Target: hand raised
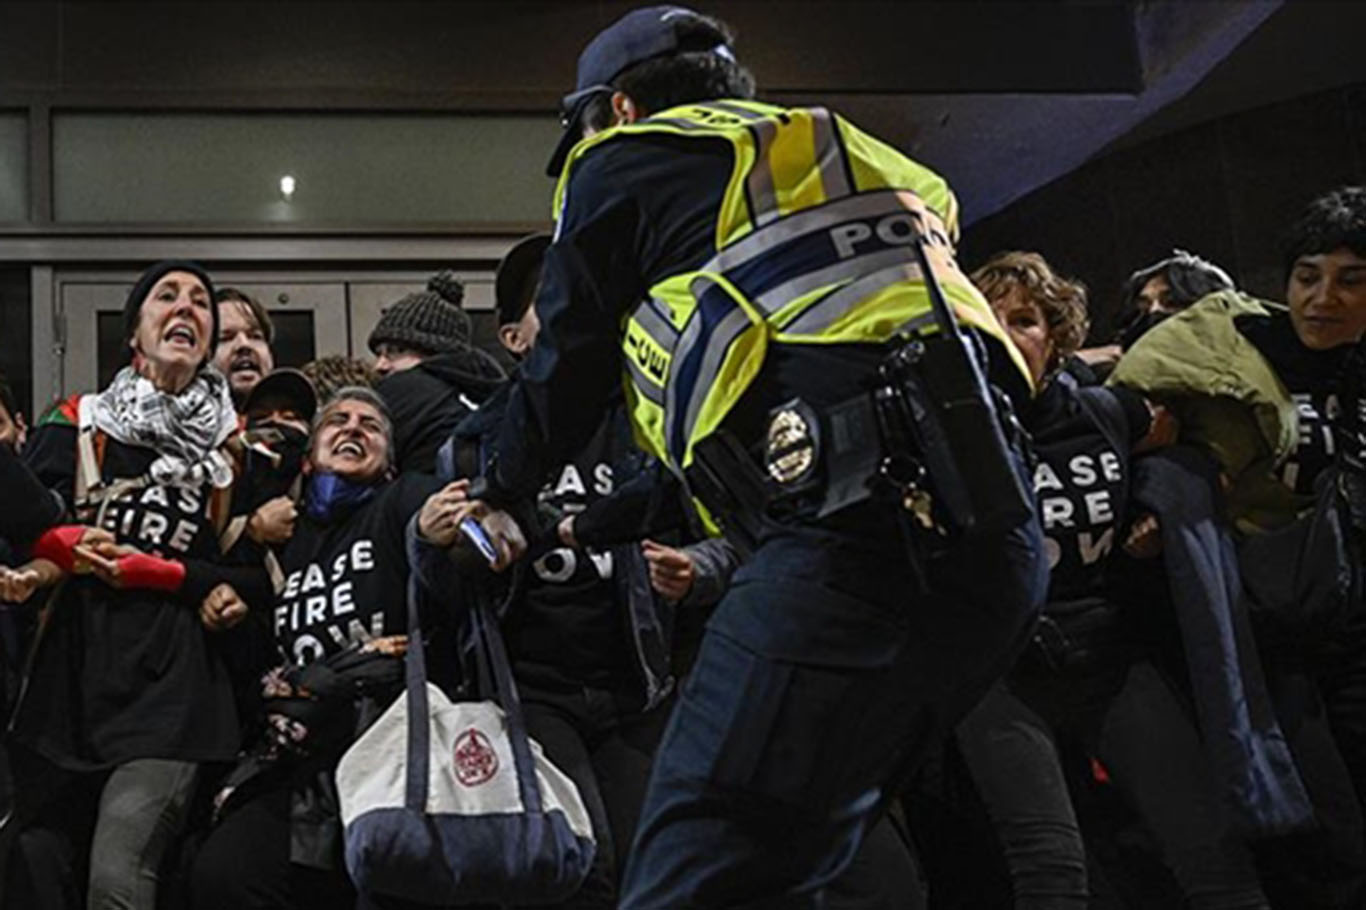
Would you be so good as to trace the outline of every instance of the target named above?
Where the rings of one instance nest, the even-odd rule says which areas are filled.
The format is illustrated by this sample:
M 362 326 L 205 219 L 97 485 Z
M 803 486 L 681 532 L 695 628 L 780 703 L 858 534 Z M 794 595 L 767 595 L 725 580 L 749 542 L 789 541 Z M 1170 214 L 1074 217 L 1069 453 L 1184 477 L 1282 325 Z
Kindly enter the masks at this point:
M 441 547 L 448 547 L 455 543 L 459 535 L 459 524 L 456 516 L 467 502 L 469 480 L 458 480 L 429 496 L 418 515 L 418 531 L 422 538 L 428 542 Z
M 265 502 L 254 511 L 248 520 L 246 534 L 254 541 L 261 544 L 287 542 L 292 536 L 298 514 L 296 503 L 288 497 L 280 496 Z

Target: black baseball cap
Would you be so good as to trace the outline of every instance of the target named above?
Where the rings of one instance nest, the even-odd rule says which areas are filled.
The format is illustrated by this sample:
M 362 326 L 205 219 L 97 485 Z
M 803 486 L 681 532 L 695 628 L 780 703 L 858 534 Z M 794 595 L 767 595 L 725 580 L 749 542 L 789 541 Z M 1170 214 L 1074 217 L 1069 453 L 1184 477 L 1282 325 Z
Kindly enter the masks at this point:
M 317 393 L 312 383 L 301 371 L 291 368 L 278 368 L 260 380 L 249 393 L 242 411 L 249 416 L 254 409 L 272 401 L 281 401 L 289 404 L 304 421 L 311 422 L 318 407 Z
M 522 318 L 533 295 L 536 283 L 539 279 L 545 253 L 552 241 L 552 236 L 546 232 L 527 236 L 513 246 L 500 262 L 495 277 L 495 296 L 497 313 L 500 326 L 518 322 Z
M 711 51 L 735 59 L 724 34 L 708 19 L 693 9 L 672 5 L 642 7 L 628 13 L 596 35 L 579 56 L 575 90 L 563 98 L 561 104 L 561 121 L 565 131 L 554 151 L 546 172 L 552 178 L 559 175 L 571 149 L 582 137 L 580 118 L 588 102 L 597 95 L 613 91 L 611 80 L 630 67 L 652 58 L 688 51 Z

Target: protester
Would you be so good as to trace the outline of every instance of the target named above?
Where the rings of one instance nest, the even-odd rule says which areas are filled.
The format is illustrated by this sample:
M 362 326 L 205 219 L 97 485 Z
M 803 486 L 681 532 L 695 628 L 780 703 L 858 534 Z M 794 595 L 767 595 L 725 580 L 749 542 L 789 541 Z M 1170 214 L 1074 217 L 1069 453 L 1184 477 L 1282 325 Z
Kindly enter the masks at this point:
M 364 360 L 337 354 L 327 354 L 305 364 L 300 370 L 314 387 L 319 403 L 327 403 L 341 388 L 354 387 L 373 387 L 379 378 L 372 364 Z
M 242 478 L 233 514 L 243 516 L 245 521 L 241 530 L 258 543 L 280 544 L 288 540 L 297 514 L 296 506 L 310 426 L 318 407 L 317 397 L 312 385 L 302 372 L 286 368 L 276 370 L 256 385 L 244 404 L 245 430 L 242 449 Z
M 21 565 L 24 561 L 14 542 L 29 541 L 60 519 L 61 503 L 46 490 L 20 458 L 27 430 L 11 388 L 0 372 L 0 494 L 6 505 L 0 512 L 0 703 L 7 715 L 20 688 L 24 651 L 36 620 L 36 611 L 24 607 L 23 602 L 35 588 L 40 574 L 35 567 Z M 4 854 L 8 845 L 3 833 L 13 807 L 13 787 L 7 754 L 0 750 L 0 903 L 3 903 Z
M 473 345 L 470 317 L 460 306 L 464 286 L 448 271 L 430 278 L 425 291 L 408 295 L 387 309 L 369 336 L 368 346 L 377 355 L 376 370 L 381 376 L 375 387 L 393 415 L 398 470 L 432 472 L 437 448 L 446 441 L 459 421 L 478 407 L 506 376 L 494 357 Z
M 392 425 L 382 402 L 372 390 L 357 387 L 340 389 L 316 414 L 310 439 L 302 513 L 280 559 L 285 579 L 271 613 L 275 641 L 287 664 L 265 680 L 266 731 L 215 798 L 221 819 L 198 854 L 192 879 L 193 905 L 198 908 L 349 907 L 357 899 L 343 869 L 336 795 L 330 775 L 343 751 L 402 689 L 402 655 L 408 646 L 405 593 L 410 569 L 404 532 L 415 515 L 419 537 L 447 548 L 465 539 L 454 530 L 462 517 L 483 517 L 464 502 L 463 485 L 441 486 L 432 476 L 393 473 Z M 428 603 L 433 677 L 450 688 L 457 680 L 452 665 L 456 649 L 448 633 L 460 598 L 447 589 Z M 487 528 L 499 547 L 521 547 L 516 526 L 503 521 Z M 337 681 L 326 696 L 308 694 L 322 689 L 318 673 Z
M 235 405 L 241 410 L 252 389 L 274 368 L 274 358 L 271 346 L 274 340 L 274 326 L 266 309 L 256 298 L 237 288 L 222 287 L 215 294 L 218 322 L 214 364 L 228 380 Z
M 230 519 L 222 538 L 224 546 L 240 547 L 243 557 L 264 567 L 276 592 L 285 584 L 279 558 L 297 523 L 310 426 L 318 407 L 312 384 L 299 371 L 281 367 L 260 381 L 252 390 L 243 406 L 244 430 L 237 438 L 239 480 L 235 487 Z M 267 601 L 255 603 L 244 622 L 224 642 L 240 714 L 249 727 L 259 712 L 260 676 L 279 662 Z
M 1366 853 L 1361 809 L 1366 792 L 1366 710 L 1360 696 L 1366 675 L 1366 623 L 1358 594 L 1333 587 L 1332 580 L 1359 570 L 1360 501 L 1362 452 L 1360 345 L 1366 323 L 1366 188 L 1344 186 L 1313 201 L 1286 234 L 1283 260 L 1288 307 L 1222 290 L 1152 328 L 1121 360 L 1111 380 L 1163 399 L 1180 418 L 1183 438 L 1210 453 L 1218 464 L 1231 517 L 1244 537 L 1241 547 L 1242 574 L 1279 719 L 1315 808 L 1321 832 L 1268 854 L 1276 873 L 1267 883 L 1301 907 L 1358 907 L 1366 892 Z M 1323 582 L 1310 587 L 1297 579 Z
M 212 591 L 229 578 L 245 596 L 267 586 L 263 570 L 230 566 L 220 550 L 217 504 L 226 502 L 234 477 L 223 446 L 237 425 L 226 379 L 209 364 L 217 324 L 209 276 L 194 262 L 165 261 L 145 270 L 127 297 L 123 320 L 132 360 L 101 393 L 67 399 L 41 420 L 23 456 L 37 478 L 61 498 L 67 524 L 51 527 L 32 544 L 39 584 L 58 587 L 13 723 L 22 826 L 6 892 L 18 907 L 154 907 L 160 863 L 181 827 L 201 763 L 232 759 L 239 743 L 231 690 L 212 631 L 241 620 L 244 601 L 219 596 L 201 613 Z
M 1181 697 L 1145 658 L 1125 591 L 1128 573 L 1152 570 L 1119 564 L 1126 557 L 1152 558 L 1162 545 L 1154 519 L 1133 507 L 1130 454 L 1172 442 L 1176 429 L 1166 412 L 1128 389 L 1082 389 L 1060 368 L 1086 335 L 1087 319 L 1085 288 L 1057 275 L 1037 253 L 1003 253 L 972 274 L 1029 365 L 1040 392 L 1022 416 L 1038 455 L 1035 483 L 1051 571 L 1048 603 L 1031 647 L 1007 679 L 998 684 L 958 727 L 958 742 L 997 829 L 1014 884 L 1016 908 L 1082 910 L 1090 906 L 1085 845 L 1069 793 L 1062 748 L 1071 740 L 1098 757 L 1149 825 L 1191 908 L 1265 908 L 1248 850 L 1233 837 L 1218 802 L 1194 723 L 1186 714 Z M 1021 772 L 1029 776 L 1031 786 L 1019 786 Z
M 30 540 L 60 517 L 61 506 L 32 474 L 20 458 L 28 431 L 12 389 L 4 375 L 0 372 L 0 491 L 4 496 L 7 506 L 0 515 L 0 687 L 4 705 L 10 705 L 8 694 L 14 692 L 28 617 L 19 615 L 12 602 L 23 598 L 36 582 L 37 569 L 20 567 L 23 561 L 13 542 Z
M 1222 290 L 1235 290 L 1235 285 L 1228 273 L 1218 266 L 1189 252 L 1177 249 L 1171 256 L 1136 271 L 1127 279 L 1121 297 L 1118 319 L 1120 325 L 1112 344 L 1078 350 L 1067 367 L 1086 385 L 1107 377 L 1122 354 L 1148 330 L 1167 317 L 1188 307 L 1204 296 Z

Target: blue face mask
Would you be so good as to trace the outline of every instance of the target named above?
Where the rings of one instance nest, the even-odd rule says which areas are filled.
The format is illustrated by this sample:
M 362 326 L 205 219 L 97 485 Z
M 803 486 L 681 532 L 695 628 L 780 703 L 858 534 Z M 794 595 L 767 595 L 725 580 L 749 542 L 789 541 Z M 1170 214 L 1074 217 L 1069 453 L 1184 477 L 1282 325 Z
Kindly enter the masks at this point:
M 372 498 L 376 492 L 378 485 L 353 481 L 331 472 L 315 472 L 308 476 L 305 499 L 307 513 L 316 520 L 326 522 L 336 517 L 347 513 Z

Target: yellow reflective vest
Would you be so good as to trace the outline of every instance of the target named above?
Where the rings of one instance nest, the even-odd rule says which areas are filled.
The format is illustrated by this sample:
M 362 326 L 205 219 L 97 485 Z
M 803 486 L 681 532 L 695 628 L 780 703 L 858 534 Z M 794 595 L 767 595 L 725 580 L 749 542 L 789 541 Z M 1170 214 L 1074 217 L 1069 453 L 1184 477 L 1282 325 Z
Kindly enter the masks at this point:
M 622 336 L 628 405 L 636 435 L 648 450 L 678 471 L 689 466 L 695 445 L 718 427 L 757 375 L 770 345 L 884 342 L 899 332 L 934 329 L 929 300 L 912 243 L 919 232 L 927 238 L 926 254 L 940 285 L 961 321 L 1000 339 L 1028 380 L 1027 370 L 984 299 L 956 266 L 957 204 L 944 179 L 823 108 L 783 108 L 751 101 L 725 100 L 679 106 L 638 122 L 614 127 L 582 140 L 570 153 L 555 193 L 554 211 L 557 222 L 576 163 L 598 145 L 625 136 L 655 133 L 730 141 L 734 164 L 717 219 L 714 255 L 699 268 L 665 277 L 625 316 Z

